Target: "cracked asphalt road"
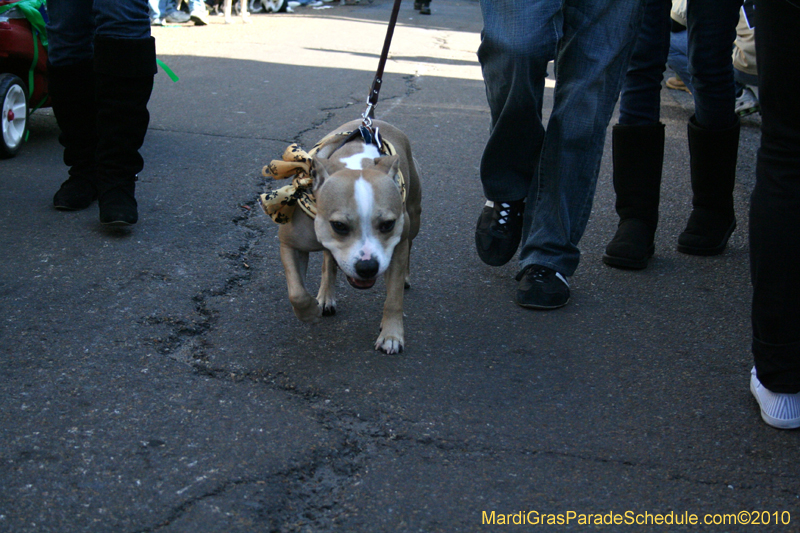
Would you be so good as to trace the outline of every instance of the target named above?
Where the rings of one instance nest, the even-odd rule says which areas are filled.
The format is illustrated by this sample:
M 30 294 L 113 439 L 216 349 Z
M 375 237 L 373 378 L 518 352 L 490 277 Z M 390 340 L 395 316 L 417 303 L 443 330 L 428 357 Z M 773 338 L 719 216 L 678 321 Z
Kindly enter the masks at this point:
M 750 354 L 747 210 L 759 133 L 757 117 L 744 121 L 735 200 L 739 225 L 725 254 L 712 258 L 684 257 L 673 249 L 689 211 L 688 162 L 684 128 L 693 104 L 686 94 L 664 91 L 662 109 L 668 139 L 656 257 L 644 272 L 626 272 L 603 267 L 600 257 L 616 226 L 608 146 L 569 307 L 540 314 L 513 305 L 515 264 L 487 268 L 474 253 L 472 234 L 482 200 L 477 168 L 490 123 L 476 53 L 481 25 L 477 1 L 435 0 L 428 18 L 403 5 L 376 115 L 407 131 L 423 170 L 423 225 L 412 255 L 412 288 L 406 293 L 406 352 L 390 357 L 372 350 L 382 306 L 383 284 L 364 293 L 339 282 L 338 313 L 314 327 L 297 322 L 290 308 L 278 254 L 277 227 L 256 208 L 255 197 L 269 187 L 259 171 L 294 141 L 310 147 L 321 135 L 362 113 L 391 7 L 387 0 L 253 17 L 253 24 L 154 28 L 160 57 L 182 78 L 177 84 L 157 75 L 139 185 L 140 223 L 129 232 L 107 232 L 98 227 L 96 207 L 75 214 L 54 211 L 50 199 L 65 175 L 53 115 L 45 109 L 32 116 L 30 140 L 16 159 L 0 161 L 0 244 L 0 532 L 146 532 L 483 531 L 482 512 L 599 513 L 736 513 L 743 510 L 792 513 L 792 524 L 761 526 L 761 531 L 797 531 L 799 487 L 797 433 L 766 428 L 747 389 Z M 316 257 L 310 267 L 313 288 L 321 261 Z M 550 530 L 583 530 L 575 523 Z

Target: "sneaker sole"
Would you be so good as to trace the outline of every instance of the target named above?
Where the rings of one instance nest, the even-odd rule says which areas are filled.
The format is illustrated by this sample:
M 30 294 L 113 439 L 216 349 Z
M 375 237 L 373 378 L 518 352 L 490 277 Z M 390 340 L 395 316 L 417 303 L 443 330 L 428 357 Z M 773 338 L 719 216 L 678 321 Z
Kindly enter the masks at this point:
M 108 227 L 112 227 L 116 228 L 127 227 L 134 225 L 135 223 L 128 222 L 126 221 L 119 220 L 117 221 L 101 222 L 102 225 Z
M 565 306 L 569 303 L 570 299 L 569 297 L 564 303 L 558 305 L 550 306 L 545 306 L 537 304 L 531 304 L 523 303 L 515 299 L 515 303 L 519 306 L 527 309 L 542 310 L 551 310 L 558 309 Z
M 56 210 L 67 212 L 78 211 L 83 210 L 89 207 L 91 204 L 88 205 L 79 207 L 78 207 L 63 205 L 53 205 Z
M 745 117 L 751 115 L 751 114 L 760 113 L 760 107 L 752 107 L 754 108 L 743 109 L 745 110 L 740 110 L 736 112 L 739 117 Z
M 667 82 L 666 84 L 665 82 L 666 87 L 672 90 L 678 90 L 686 92 L 691 94 L 690 90 L 685 85 L 681 86 L 671 84 L 671 83 Z

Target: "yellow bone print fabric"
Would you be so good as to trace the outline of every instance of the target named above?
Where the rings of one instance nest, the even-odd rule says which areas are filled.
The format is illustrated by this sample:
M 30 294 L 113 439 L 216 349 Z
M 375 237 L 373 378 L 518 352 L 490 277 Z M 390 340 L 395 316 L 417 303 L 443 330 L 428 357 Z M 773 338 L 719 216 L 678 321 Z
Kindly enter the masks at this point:
M 310 152 L 306 152 L 297 144 L 292 144 L 285 150 L 281 160 L 273 160 L 262 169 L 262 175 L 278 180 L 292 178 L 292 183 L 273 191 L 260 195 L 260 203 L 263 210 L 268 215 L 278 224 L 284 224 L 290 221 L 296 207 L 300 206 L 302 210 L 312 218 L 316 218 L 316 206 L 313 191 L 313 178 L 311 174 L 312 158 L 323 146 L 336 141 L 341 141 L 351 136 L 353 132 L 347 131 L 328 135 L 316 144 Z M 390 143 L 383 141 L 380 151 L 386 155 L 392 155 L 396 153 L 394 148 Z M 398 170 L 400 177 L 402 197 L 405 201 L 405 182 Z

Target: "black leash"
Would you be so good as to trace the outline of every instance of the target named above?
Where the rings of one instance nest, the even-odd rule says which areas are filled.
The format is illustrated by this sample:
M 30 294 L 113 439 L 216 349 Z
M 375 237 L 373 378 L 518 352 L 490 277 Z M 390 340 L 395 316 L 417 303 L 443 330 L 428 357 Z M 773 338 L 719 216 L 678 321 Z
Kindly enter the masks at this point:
M 385 64 L 387 60 L 390 46 L 399 11 L 401 0 L 395 0 L 380 59 L 377 71 L 367 99 L 367 108 L 362 116 L 363 120 L 363 125 L 368 128 L 370 127 L 374 116 L 374 110 L 377 105 Z

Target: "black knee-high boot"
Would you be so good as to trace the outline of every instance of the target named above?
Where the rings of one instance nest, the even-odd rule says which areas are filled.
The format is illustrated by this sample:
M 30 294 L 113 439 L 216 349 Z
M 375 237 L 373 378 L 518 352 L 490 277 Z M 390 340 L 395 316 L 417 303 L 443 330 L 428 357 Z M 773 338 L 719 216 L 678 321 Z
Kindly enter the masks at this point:
M 644 125 L 615 125 L 612 130 L 613 172 L 613 182 L 616 195 L 616 208 L 620 220 L 615 236 L 607 247 L 602 261 L 610 266 L 622 268 L 641 269 L 647 267 L 648 259 L 654 255 L 654 237 L 657 225 L 665 139 L 665 130 L 662 122 Z
M 736 225 L 733 201 L 740 128 L 738 117 L 734 126 L 724 130 L 708 130 L 697 125 L 693 116 L 688 123 L 688 137 L 690 156 L 691 184 L 693 193 L 692 204 L 693 208 L 685 230 L 679 235 L 677 251 L 691 255 L 717 255 L 723 252 Z
M 93 65 L 91 59 L 76 64 L 56 67 L 48 63 L 48 88 L 54 113 L 60 129 L 59 141 L 64 148 L 63 159 L 68 168 L 69 177 L 55 194 L 53 199 L 54 207 L 63 210 L 77 210 L 86 208 L 97 198 L 95 156 L 97 144 L 96 121 L 96 108 L 92 92 L 87 93 L 86 86 L 91 87 L 94 83 Z
M 143 169 L 143 160 L 139 152 L 144 140 L 149 122 L 147 106 L 153 87 L 153 78 L 156 72 L 155 40 L 151 38 L 143 39 L 119 39 L 97 36 L 95 40 L 95 100 L 97 104 L 97 123 L 98 141 L 96 154 L 98 199 L 101 223 L 111 225 L 129 225 L 138 222 L 138 207 L 135 198 L 135 183 L 138 173 Z

